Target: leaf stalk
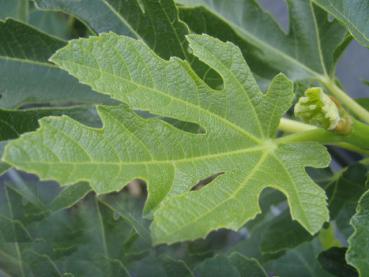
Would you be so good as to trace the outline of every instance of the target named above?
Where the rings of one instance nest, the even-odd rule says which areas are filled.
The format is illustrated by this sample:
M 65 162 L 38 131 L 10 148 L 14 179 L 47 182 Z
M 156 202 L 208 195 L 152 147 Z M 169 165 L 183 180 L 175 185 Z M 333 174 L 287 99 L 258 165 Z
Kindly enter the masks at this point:
M 340 103 L 353 113 L 359 119 L 368 124 L 369 124 L 369 111 L 367 110 L 359 104 L 353 99 L 330 79 L 326 78 L 324 78 L 320 80 L 332 94 L 333 95 L 340 101 Z
M 335 145 L 348 150 L 358 152 L 364 154 L 369 155 L 369 126 L 356 120 L 353 121 L 352 130 L 349 134 L 345 135 L 330 131 L 293 120 L 282 118 L 279 125 L 279 130 L 288 133 L 293 133 L 289 135 L 281 137 L 276 140 L 278 144 L 295 143 L 313 141 L 319 142 L 325 144 Z

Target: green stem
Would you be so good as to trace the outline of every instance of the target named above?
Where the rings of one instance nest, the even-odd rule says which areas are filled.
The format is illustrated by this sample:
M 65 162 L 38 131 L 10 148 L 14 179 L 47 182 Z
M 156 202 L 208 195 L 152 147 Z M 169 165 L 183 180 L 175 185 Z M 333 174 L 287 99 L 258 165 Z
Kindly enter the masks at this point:
M 352 130 L 348 135 L 344 136 L 346 142 L 350 143 L 358 147 L 363 148 L 367 150 L 369 150 L 369 125 L 368 125 L 356 120 L 353 120 L 352 125 Z
M 307 124 L 298 122 L 293 120 L 282 118 L 279 125 L 279 130 L 289 133 L 294 133 L 289 135 L 281 137 L 277 139 L 277 143 L 281 144 L 302 142 L 313 141 L 319 142 L 323 144 L 328 144 L 335 145 L 348 150 L 357 152 L 369 155 L 369 126 L 358 121 L 354 120 L 352 127 L 352 131 L 347 135 L 343 135 Z
M 335 143 L 342 142 L 342 139 L 338 139 L 337 135 L 324 129 L 320 128 L 316 128 L 312 129 L 301 132 L 294 133 L 289 135 L 278 138 L 276 141 L 281 144 L 302 142 L 313 141 L 319 142 L 325 144 L 331 144 Z
M 293 120 L 285 118 L 281 118 L 278 128 L 280 130 L 287 133 L 294 133 L 307 131 L 318 128 L 316 127 L 308 124 Z
M 340 101 L 342 105 L 346 107 L 361 120 L 369 124 L 369 111 L 364 108 L 359 104 L 340 88 L 330 79 L 321 79 L 321 81 L 334 96 Z

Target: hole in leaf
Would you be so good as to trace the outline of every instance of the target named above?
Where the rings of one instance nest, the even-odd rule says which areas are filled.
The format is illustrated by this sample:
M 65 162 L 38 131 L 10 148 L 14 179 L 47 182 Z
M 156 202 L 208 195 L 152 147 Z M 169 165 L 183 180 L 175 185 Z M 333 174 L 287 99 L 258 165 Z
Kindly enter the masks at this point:
M 285 209 L 286 197 L 283 193 L 278 190 L 268 187 L 261 192 L 261 193 L 259 197 L 259 203 L 263 214 L 264 213 L 270 211 L 274 214 L 277 214 L 281 212 Z
M 192 187 L 191 191 L 199 190 L 206 186 L 207 185 L 219 176 L 224 174 L 224 172 L 220 172 L 220 173 L 215 174 L 211 176 L 201 180 L 194 186 Z
M 145 198 L 146 200 L 147 194 L 147 187 L 146 183 L 142 180 L 140 179 L 136 179 L 132 181 L 126 186 L 125 186 L 124 190 L 132 196 L 136 198 Z
M 157 115 L 151 114 L 150 112 L 144 111 L 135 111 L 138 115 L 144 118 L 158 118 L 170 124 L 176 128 L 181 130 L 184 131 L 195 134 L 204 134 L 207 132 L 204 128 L 197 124 L 192 122 L 182 121 L 177 119 L 166 117 L 161 117 Z
M 222 90 L 224 86 L 223 80 L 222 78 L 217 72 L 201 61 L 196 57 L 195 57 L 193 62 L 192 63 L 192 67 L 196 73 L 207 85 L 213 89 L 218 90 Z

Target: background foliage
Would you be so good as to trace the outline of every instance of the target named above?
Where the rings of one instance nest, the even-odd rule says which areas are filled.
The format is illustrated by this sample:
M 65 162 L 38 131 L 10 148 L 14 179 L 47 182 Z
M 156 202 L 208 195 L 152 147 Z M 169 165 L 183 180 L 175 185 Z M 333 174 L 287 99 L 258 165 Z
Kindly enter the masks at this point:
M 269 189 L 262 191 L 260 202 L 262 213 L 235 232 L 223 229 L 211 233 L 204 239 L 154 247 L 149 229 L 150 219 L 142 216 L 147 193 L 142 181 L 135 181 L 120 191 L 96 196 L 88 183 L 79 183 L 63 188 L 55 183 L 38 180 L 34 177 L 17 171 L 4 162 L 0 162 L 0 172 L 5 174 L 0 180 L 0 274 L 12 276 L 251 276 L 359 276 L 369 276 L 367 236 L 369 228 L 368 212 L 369 166 L 368 158 L 329 147 L 335 166 L 327 169 L 308 169 L 309 176 L 327 193 L 330 219 L 318 233 L 312 235 L 291 218 L 285 197 L 279 192 Z M 46 116 L 66 115 L 91 127 L 100 128 L 102 123 L 95 109 L 95 104 L 116 105 L 116 101 L 80 83 L 47 59 L 65 45 L 69 39 L 94 35 L 110 31 L 142 40 L 159 56 L 164 59 L 176 56 L 188 61 L 199 76 L 212 88 L 216 89 L 223 85 L 219 74 L 197 59 L 190 49 L 185 36 L 191 33 L 205 33 L 225 41 L 230 41 L 239 47 L 260 87 L 265 91 L 275 74 L 282 72 L 295 82 L 295 94 L 300 95 L 305 88 L 311 85 L 339 86 L 335 68 L 337 61 L 353 39 L 368 48 L 367 20 L 369 13 L 369 4 L 365 1 L 289 0 L 289 33 L 284 32 L 276 21 L 253 0 L 234 0 L 226 5 L 220 0 L 205 0 L 201 1 L 181 0 L 175 3 L 171 0 L 34 0 L 0 0 L 0 154 L 7 143 L 25 133 L 36 130 L 39 126 L 38 120 Z M 199 126 L 171 119 L 162 114 L 160 118 L 183 130 L 201 134 Z M 154 115 L 139 112 L 144 118 Z M 363 107 L 369 108 L 362 99 Z

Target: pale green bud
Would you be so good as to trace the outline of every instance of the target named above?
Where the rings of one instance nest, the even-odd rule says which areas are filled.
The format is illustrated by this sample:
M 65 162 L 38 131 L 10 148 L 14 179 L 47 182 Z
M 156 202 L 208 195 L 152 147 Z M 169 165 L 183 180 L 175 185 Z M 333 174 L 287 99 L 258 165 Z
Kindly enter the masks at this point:
M 319 87 L 314 87 L 306 90 L 305 92 L 305 96 L 301 97 L 300 98 L 295 106 L 294 111 L 296 117 L 300 119 L 304 122 L 326 129 L 331 130 L 335 130 L 340 122 L 341 118 L 339 110 L 337 106 L 333 100 L 323 92 L 323 89 Z

